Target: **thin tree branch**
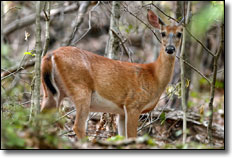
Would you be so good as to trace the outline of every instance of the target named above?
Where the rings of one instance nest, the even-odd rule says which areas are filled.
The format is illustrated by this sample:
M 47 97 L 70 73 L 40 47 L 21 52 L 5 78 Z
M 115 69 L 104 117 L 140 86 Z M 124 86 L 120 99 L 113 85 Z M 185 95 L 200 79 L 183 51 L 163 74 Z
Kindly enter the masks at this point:
M 64 44 L 66 46 L 70 45 L 75 35 L 78 30 L 78 28 L 82 23 L 84 19 L 84 16 L 86 12 L 89 5 L 90 5 L 90 1 L 82 1 L 81 3 L 80 1 L 80 6 L 78 10 L 76 19 L 72 29 L 73 31 L 69 34 L 67 38 L 65 39 Z
M 89 15 L 88 28 L 86 32 L 77 40 L 72 43 L 72 45 L 74 45 L 80 41 L 91 29 L 92 28 L 91 23 L 92 15 L 92 11 L 94 11 L 96 7 L 100 4 L 100 1 L 98 1 L 98 3 L 89 11 Z
M 198 70 L 196 69 L 198 68 L 196 68 L 185 60 L 183 58 L 183 62 L 189 66 L 196 72 L 200 75 L 205 79 L 206 79 L 209 84 L 212 82 L 203 74 Z M 182 58 L 176 55 L 176 56 L 179 60 L 182 59 Z
M 68 115 L 69 115 L 77 110 L 75 109 L 73 110 L 72 110 L 68 112 L 62 116 L 57 119 L 54 123 L 67 116 Z
M 182 23 L 182 24 L 185 28 L 188 34 L 192 37 L 206 50 L 210 55 L 214 56 L 214 55 L 204 44 L 191 33 L 186 26 L 188 25 Z M 152 2 L 151 5 L 155 7 L 157 9 L 164 15 L 170 19 L 171 19 L 177 22 L 178 23 L 180 22 L 176 19 L 168 15 L 158 7 Z
M 213 78 L 210 88 L 210 101 L 208 107 L 209 105 L 209 110 L 210 112 L 208 128 L 208 130 L 207 128 L 209 142 L 212 146 L 213 128 L 212 130 L 213 116 L 213 105 L 215 90 L 215 86 L 217 74 L 217 70 L 218 64 L 217 65 L 218 59 L 219 57 L 221 52 L 222 52 L 223 45 L 224 33 L 224 28 L 222 23 L 221 28 L 221 40 L 220 45 L 217 52 L 215 54 L 213 61 Z
M 208 53 L 214 57 L 215 55 L 211 52 L 213 51 L 211 51 L 198 39 L 189 31 L 187 27 L 185 27 L 186 30 L 188 34 L 196 40 Z
M 34 66 L 35 62 L 35 59 L 32 59 L 32 60 L 26 63 L 22 64 L 22 62 L 18 65 L 20 66 L 15 66 L 8 69 L 9 70 L 3 70 L 5 71 L 1 73 L 1 81 L 11 76 L 12 75 L 13 75 L 18 72 L 20 72 L 20 71 L 32 66 Z
M 142 23 L 148 28 L 150 29 L 160 43 L 163 43 L 161 41 L 151 27 L 140 19 L 140 18 L 130 11 L 129 10 L 126 6 L 122 4 L 123 8 L 124 6 L 125 11 L 127 11 L 129 13 Z
M 18 19 L 12 22 L 6 26 L 5 27 L 3 31 L 3 35 L 6 36 L 7 36 L 17 30 L 29 25 L 33 24 L 35 22 L 36 14 L 33 14 L 26 16 L 20 19 Z M 72 5 L 67 7 L 63 9 L 64 8 L 56 9 L 51 10 L 51 17 L 54 18 L 54 17 L 59 15 L 63 10 L 65 14 L 66 13 L 69 13 L 74 11 L 78 9 L 78 5 L 74 4 Z M 44 13 L 43 15 L 41 12 L 40 17 L 43 19 L 45 19 Z
M 111 30 L 115 36 L 119 39 L 124 51 L 125 51 L 129 59 L 132 60 L 131 58 L 130 57 L 130 53 L 127 49 L 124 43 L 125 43 L 117 33 L 112 29 Z M 134 61 L 130 61 L 132 62 Z

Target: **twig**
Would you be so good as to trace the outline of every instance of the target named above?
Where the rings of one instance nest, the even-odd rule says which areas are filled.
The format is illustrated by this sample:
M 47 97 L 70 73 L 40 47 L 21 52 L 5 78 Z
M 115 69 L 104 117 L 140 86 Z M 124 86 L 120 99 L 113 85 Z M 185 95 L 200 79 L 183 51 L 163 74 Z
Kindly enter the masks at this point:
M 76 109 L 73 110 L 60 117 L 54 122 L 56 122 L 70 114 L 76 111 Z
M 24 60 L 25 56 L 24 54 L 22 61 L 21 59 L 21 61 L 19 65 L 16 69 L 15 72 L 18 72 L 22 67 L 21 66 Z M 5 76 L 6 77 L 1 76 L 1 80 L 6 79 L 4 78 L 11 77 L 9 76 L 16 74 L 14 73 L 15 74 L 11 73 L 8 69 L 6 73 L 6 74 L 9 73 L 9 75 Z
M 76 19 L 72 29 L 73 31 L 71 32 L 67 38 L 66 40 L 65 38 L 64 45 L 66 46 L 70 45 L 78 29 L 78 28 L 82 23 L 84 19 L 84 16 L 90 3 L 89 1 L 83 1 L 81 2 L 80 3 L 80 7 L 79 7 Z
M 188 34 L 196 40 L 208 53 L 214 57 L 215 56 L 203 43 L 193 35 L 192 34 L 188 29 L 186 26 L 185 28 Z
M 133 13 L 131 11 L 130 12 L 126 6 L 122 4 L 126 12 L 127 11 L 129 13 L 142 23 L 148 28 L 150 29 L 160 43 L 161 43 L 161 41 L 156 34 L 149 25 L 144 22 Z
M 1 73 L 1 81 L 11 76 L 12 75 L 13 75 L 18 72 L 34 65 L 35 63 L 35 59 L 32 59 L 32 60 L 26 63 L 21 66 L 17 66 L 9 68 L 8 70 L 3 70 L 5 71 Z
M 142 127 L 141 127 L 136 131 L 139 132 L 143 129 L 149 126 L 158 120 L 163 112 L 167 106 L 170 100 L 170 98 L 168 101 L 164 106 L 159 115 L 156 119 L 151 121 Z
M 223 72 L 224 72 L 224 68 L 222 69 L 217 71 L 217 74 Z M 213 72 L 208 76 L 212 76 L 214 73 Z
M 132 62 L 133 62 L 131 58 L 130 57 L 130 53 L 127 49 L 124 44 L 126 42 L 124 41 L 123 41 L 117 33 L 112 29 L 111 30 L 115 36 L 119 39 L 122 46 L 128 57 L 131 61 Z
M 192 37 L 206 50 L 210 55 L 214 56 L 214 55 L 204 44 L 191 33 L 186 26 L 188 25 L 182 23 L 182 26 L 184 26 L 188 34 Z M 178 23 L 180 22 L 176 19 L 168 15 L 158 7 L 154 4 L 153 3 L 152 1 L 151 5 L 155 7 L 157 9 L 164 15 L 170 19 L 171 19 L 177 22 Z
M 214 61 L 213 66 L 213 79 L 210 86 L 210 101 L 208 106 L 209 106 L 210 115 L 209 118 L 209 122 L 207 130 L 208 134 L 209 143 L 212 145 L 213 130 L 212 131 L 213 115 L 213 105 L 215 89 L 215 86 L 217 74 L 217 70 L 218 64 L 217 65 L 218 59 L 219 58 L 221 51 L 222 53 L 222 49 L 224 45 L 223 46 L 224 32 L 224 28 L 222 23 L 221 26 L 221 40 L 220 45 L 217 52 L 216 52 L 214 57 L 213 60 Z
M 25 16 L 25 17 L 18 20 L 18 19 L 14 21 L 9 24 L 4 28 L 3 33 L 4 36 L 8 36 L 11 33 L 19 29 L 32 24 L 36 21 L 35 20 L 36 14 L 30 14 L 32 15 Z M 75 11 L 79 7 L 75 4 L 72 5 L 67 7 L 63 9 L 63 8 L 51 10 L 51 17 L 58 16 L 63 10 L 64 12 L 65 13 L 69 13 Z M 42 19 L 44 19 L 44 15 L 42 14 L 40 15 Z
M 91 24 L 91 20 L 92 14 L 91 16 L 92 12 L 93 10 L 94 12 L 94 10 L 100 3 L 100 1 L 98 1 L 98 3 L 89 11 L 89 15 L 88 28 L 86 32 L 77 40 L 73 42 L 73 46 L 74 45 L 80 41 L 90 30 L 92 28 Z
M 206 79 L 209 84 L 212 82 L 203 74 L 193 66 L 189 63 L 183 59 L 183 62 L 189 66 L 196 72 L 200 75 L 205 79 Z M 180 61 L 181 58 L 180 57 L 176 55 L 176 56 Z

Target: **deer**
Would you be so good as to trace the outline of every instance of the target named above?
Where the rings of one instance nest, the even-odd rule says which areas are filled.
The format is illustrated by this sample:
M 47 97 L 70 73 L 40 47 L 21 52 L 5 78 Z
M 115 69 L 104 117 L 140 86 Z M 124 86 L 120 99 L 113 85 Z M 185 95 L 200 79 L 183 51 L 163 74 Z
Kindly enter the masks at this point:
M 179 51 L 181 43 L 181 38 L 183 29 L 181 24 L 166 25 L 152 10 L 148 10 L 147 15 L 148 22 L 161 33 L 161 46 L 158 58 L 154 62 L 145 64 L 126 62 L 117 60 L 113 60 L 93 53 L 76 47 L 70 46 L 61 47 L 45 55 L 42 60 L 41 69 L 41 78 L 43 93 L 43 98 L 41 106 L 41 112 L 58 107 L 63 99 L 68 96 L 74 104 L 76 109 L 76 118 L 72 129 L 75 133 L 78 139 L 83 139 L 86 135 L 86 121 L 90 112 L 103 112 L 116 114 L 119 116 L 117 121 L 118 125 L 118 134 L 129 138 L 133 138 L 137 137 L 137 130 L 139 118 L 141 114 L 149 112 L 155 108 L 161 95 L 172 78 L 175 62 L 175 54 Z

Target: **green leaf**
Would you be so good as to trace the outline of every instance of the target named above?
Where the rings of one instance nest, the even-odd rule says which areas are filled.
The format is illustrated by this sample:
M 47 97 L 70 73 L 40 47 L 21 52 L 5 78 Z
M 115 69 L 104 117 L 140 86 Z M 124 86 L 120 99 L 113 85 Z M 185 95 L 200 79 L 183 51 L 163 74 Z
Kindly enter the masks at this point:
M 111 137 L 107 139 L 107 141 L 114 142 L 119 141 L 125 139 L 125 137 L 123 136 L 117 135 L 112 137 Z
M 188 88 L 190 84 L 190 80 L 188 79 L 186 79 L 185 87 Z
M 131 30 L 133 29 L 133 25 L 131 24 L 129 24 L 128 29 Z
M 161 124 L 161 125 L 165 122 L 166 118 L 166 116 L 165 112 L 162 112 L 160 116 Z
M 24 55 L 32 55 L 32 53 L 30 52 L 24 52 Z
M 37 55 L 33 53 L 33 54 L 30 52 L 24 52 L 24 55 L 29 55 L 34 56 Z
M 151 138 L 147 140 L 147 144 L 150 146 L 155 146 L 156 145 L 155 140 L 154 140 Z
M 202 85 L 207 85 L 208 82 L 207 81 L 205 78 L 202 78 L 199 80 L 201 86 Z

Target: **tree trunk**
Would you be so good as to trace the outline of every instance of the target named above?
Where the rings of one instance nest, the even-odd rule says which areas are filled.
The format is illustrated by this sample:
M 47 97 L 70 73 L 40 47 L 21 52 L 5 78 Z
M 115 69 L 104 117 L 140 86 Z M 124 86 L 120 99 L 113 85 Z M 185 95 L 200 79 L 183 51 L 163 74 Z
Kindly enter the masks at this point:
M 35 66 L 35 72 L 34 81 L 34 88 L 32 94 L 32 102 L 31 107 L 32 105 L 31 115 L 32 117 L 39 113 L 40 109 L 40 74 L 41 56 L 42 51 L 41 42 L 41 32 L 40 17 L 41 3 L 42 2 L 38 1 L 36 3 L 36 43 L 35 48 L 36 46 Z
M 46 24 L 45 33 L 45 43 L 44 48 L 42 54 L 42 58 L 45 54 L 46 55 L 47 52 L 50 39 L 49 29 L 50 27 L 50 15 L 51 3 L 52 2 L 48 1 L 45 6 L 47 8 L 44 8 L 44 12 L 46 15 L 45 14 L 45 19 L 46 23 L 44 24 Z
M 112 4 L 112 13 L 110 22 L 109 39 L 107 43 L 107 45 L 105 51 L 105 56 L 111 59 L 115 59 L 117 58 L 117 54 L 119 51 L 119 39 L 115 36 L 111 30 L 113 30 L 118 33 L 119 29 L 120 10 L 120 2 L 116 1 L 113 1 Z
M 215 86 L 217 75 L 218 59 L 222 51 L 224 36 L 224 27 L 222 23 L 221 28 L 221 44 L 218 49 L 217 53 L 215 53 L 215 55 L 213 59 L 214 63 L 213 64 L 213 79 L 210 86 L 210 97 L 209 108 L 210 112 L 208 128 L 208 136 L 209 142 L 212 146 L 212 131 L 213 115 L 213 105 L 215 89 Z
M 185 46 L 186 34 L 185 27 L 183 31 L 183 36 L 181 50 L 180 56 L 181 60 L 180 58 L 181 75 L 181 102 L 183 113 L 183 144 L 185 144 L 187 135 L 187 124 L 186 120 L 187 116 L 186 117 L 187 111 L 186 97 L 185 93 L 186 95 L 185 76 L 186 71 L 185 73 L 186 68 L 185 70 L 185 65 L 183 60 L 185 60 Z M 188 19 L 190 8 L 190 2 L 188 2 L 187 11 L 186 15 L 185 12 L 184 10 L 185 23 L 186 24 L 188 23 Z M 185 11 L 185 1 L 184 3 L 184 9 Z

